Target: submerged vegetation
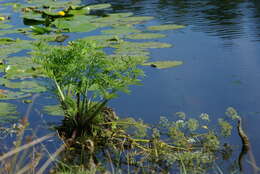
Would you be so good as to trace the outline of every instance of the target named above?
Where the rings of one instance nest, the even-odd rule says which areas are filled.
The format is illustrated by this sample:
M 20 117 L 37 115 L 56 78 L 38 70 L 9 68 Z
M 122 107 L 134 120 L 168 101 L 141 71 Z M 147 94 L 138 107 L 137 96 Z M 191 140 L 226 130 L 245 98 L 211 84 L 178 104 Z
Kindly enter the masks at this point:
M 150 16 L 135 16 L 131 13 L 109 13 L 110 4 L 81 5 L 79 0 L 69 1 L 49 1 L 29 0 L 24 3 L 0 3 L 4 6 L 12 6 L 13 10 L 20 13 L 23 19 L 23 23 L 31 27 L 13 28 L 7 15 L 0 15 L 0 41 L 0 69 L 1 73 L 0 82 L 0 99 L 22 101 L 24 105 L 29 104 L 26 116 L 22 117 L 21 121 L 13 126 L 6 124 L 6 120 L 15 120 L 17 115 L 15 104 L 0 103 L 0 119 L 1 129 L 9 131 L 15 137 L 7 136 L 15 145 L 0 154 L 0 173 L 43 173 L 53 163 L 48 173 L 96 173 L 100 172 L 125 173 L 202 173 L 221 172 L 219 164 L 220 159 L 232 160 L 232 146 L 222 140 L 232 134 L 232 121 L 240 118 L 233 108 L 228 108 L 227 117 L 218 120 L 219 127 L 211 127 L 209 122 L 213 118 L 206 114 L 202 114 L 197 118 L 189 118 L 183 113 L 177 113 L 174 121 L 161 116 L 159 124 L 151 125 L 146 124 L 141 120 L 136 120 L 132 118 L 122 118 L 116 115 L 115 111 L 109 107 L 108 102 L 117 97 L 122 92 L 129 93 L 129 85 L 140 85 L 140 79 L 144 74 L 141 67 L 146 65 L 160 69 L 169 68 L 182 65 L 183 61 L 169 60 L 149 61 L 149 48 L 169 48 L 173 45 L 156 41 L 142 42 L 146 40 L 164 38 L 164 34 L 156 33 L 165 30 L 172 30 L 184 28 L 185 26 L 173 24 L 148 27 L 149 33 L 134 26 L 154 19 Z M 41 142 L 54 136 L 53 134 L 37 139 L 33 136 L 27 136 L 26 132 L 29 127 L 28 116 L 34 104 L 35 93 L 53 92 L 58 101 L 58 105 L 43 106 L 43 111 L 50 111 L 52 115 L 60 115 L 65 116 L 61 124 L 54 127 L 63 143 L 57 151 L 51 154 Z M 84 35 L 82 38 L 68 42 L 71 32 Z M 85 32 L 101 30 L 100 35 L 85 37 Z M 12 38 L 5 35 L 14 34 L 22 34 L 26 39 Z M 112 50 L 111 54 L 106 54 L 102 48 L 108 48 Z M 239 173 L 237 164 L 233 171 Z M 48 153 L 47 159 L 43 154 Z M 33 99 L 27 98 L 33 96 Z

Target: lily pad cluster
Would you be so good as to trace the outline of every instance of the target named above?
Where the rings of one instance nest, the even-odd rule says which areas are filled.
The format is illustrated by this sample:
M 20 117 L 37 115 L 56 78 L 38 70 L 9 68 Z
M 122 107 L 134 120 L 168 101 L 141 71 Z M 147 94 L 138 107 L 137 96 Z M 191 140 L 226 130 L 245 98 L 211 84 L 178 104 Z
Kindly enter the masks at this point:
M 111 4 L 106 3 L 90 5 L 82 5 L 80 0 L 75 0 L 71 1 L 65 0 L 48 0 L 44 1 L 40 0 L 26 0 L 23 2 L 1 2 L 0 17 L 0 100 L 23 99 L 29 96 L 33 93 L 47 91 L 46 86 L 41 83 L 42 74 L 42 68 L 31 60 L 30 52 L 34 47 L 34 42 L 39 40 L 47 42 L 51 42 L 51 44 L 59 44 L 59 42 L 66 42 L 71 32 L 77 35 L 79 35 L 95 30 L 100 31 L 100 35 L 94 35 L 82 38 L 80 39 L 94 41 L 100 48 L 111 48 L 113 51 L 111 57 L 122 56 L 132 56 L 133 59 L 140 59 L 148 61 L 151 48 L 168 48 L 173 46 L 167 43 L 163 43 L 157 40 L 166 36 L 159 32 L 163 30 L 173 30 L 182 28 L 185 26 L 175 25 L 149 26 L 146 31 L 142 31 L 135 26 L 144 23 L 153 19 L 153 16 L 136 16 L 132 13 L 127 12 L 123 13 L 111 13 Z M 20 17 L 22 18 L 23 26 L 15 26 L 11 23 L 12 19 L 9 15 L 2 12 L 6 8 L 11 8 L 16 12 L 20 13 Z M 143 65 L 153 65 L 159 69 L 174 67 L 183 64 L 179 61 L 162 61 L 158 62 L 147 62 Z M 10 34 L 15 34 L 16 37 L 10 37 Z

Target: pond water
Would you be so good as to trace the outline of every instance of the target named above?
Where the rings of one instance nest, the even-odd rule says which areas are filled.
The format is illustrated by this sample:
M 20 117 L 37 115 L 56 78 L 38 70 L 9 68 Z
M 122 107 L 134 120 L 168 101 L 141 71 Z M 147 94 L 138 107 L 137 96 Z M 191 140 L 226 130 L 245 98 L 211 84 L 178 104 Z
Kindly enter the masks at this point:
M 260 47 L 260 2 L 256 0 L 248 1 L 238 0 L 232 1 L 212 0 L 208 1 L 190 0 L 134 0 L 130 1 L 126 0 L 94 1 L 92 2 L 108 2 L 112 4 L 115 11 L 131 11 L 138 15 L 150 15 L 156 18 L 146 25 L 175 23 L 189 26 L 182 30 L 166 32 L 169 37 L 159 40 L 174 44 L 173 48 L 156 49 L 151 50 L 151 54 L 152 60 L 180 60 L 184 61 L 184 65 L 171 69 L 159 70 L 148 67 L 145 70 L 147 76 L 144 79 L 143 86 L 133 87 L 131 95 L 123 95 L 111 104 L 120 115 L 137 117 L 135 118 L 141 118 L 147 122 L 157 122 L 160 116 L 173 117 L 175 112 L 183 111 L 191 116 L 196 116 L 202 113 L 207 113 L 213 117 L 223 116 L 227 107 L 231 106 L 235 108 L 244 119 L 244 128 L 248 135 L 252 144 L 252 150 L 258 164 L 260 163 L 260 136 L 258 136 L 260 120 Z M 240 144 L 238 136 L 234 135 L 234 142 Z
M 157 32 L 167 34 L 167 37 L 158 39 L 160 41 L 173 44 L 173 48 L 151 49 L 151 61 L 156 60 L 180 60 L 184 62 L 184 65 L 168 69 L 160 70 L 150 67 L 144 67 L 146 75 L 143 79 L 143 85 L 131 87 L 131 95 L 123 94 L 117 99 L 111 102 L 110 104 L 120 116 L 130 116 L 143 119 L 145 122 L 154 123 L 158 122 L 160 116 L 173 117 L 175 113 L 181 111 L 186 113 L 191 116 L 197 116 L 201 113 L 207 113 L 211 116 L 216 118 L 224 115 L 226 109 L 231 106 L 237 110 L 244 120 L 244 129 L 248 134 L 252 147 L 252 151 L 256 160 L 257 164 L 260 164 L 260 137 L 258 133 L 260 130 L 260 67 L 260 2 L 256 0 L 236 0 L 232 1 L 214 0 L 113 0 L 86 0 L 82 2 L 87 4 L 98 3 L 112 3 L 112 12 L 132 12 L 136 15 L 155 16 L 154 20 L 139 25 L 136 27 L 143 29 L 148 26 L 162 24 L 178 24 L 188 26 L 180 30 Z M 42 120 L 37 117 L 31 117 L 32 125 L 38 127 L 45 119 L 49 122 L 54 122 L 61 119 L 58 117 L 45 116 Z M 40 108 L 47 103 L 49 104 L 51 100 L 46 99 L 50 94 L 43 94 L 40 101 L 38 98 L 35 107 Z M 12 15 L 15 20 L 11 23 L 21 26 L 23 25 L 16 13 Z M 26 106 L 20 102 L 12 101 L 20 106 L 19 111 L 23 113 L 26 112 Z M 241 142 L 237 134 L 232 137 L 234 144 L 240 144 Z M 71 34 L 72 39 L 82 37 L 75 34 Z M 246 160 L 245 162 L 248 168 L 248 173 L 252 172 Z M 47 131 L 47 130 L 38 133 L 43 136 Z M 33 113 L 39 115 L 36 109 Z

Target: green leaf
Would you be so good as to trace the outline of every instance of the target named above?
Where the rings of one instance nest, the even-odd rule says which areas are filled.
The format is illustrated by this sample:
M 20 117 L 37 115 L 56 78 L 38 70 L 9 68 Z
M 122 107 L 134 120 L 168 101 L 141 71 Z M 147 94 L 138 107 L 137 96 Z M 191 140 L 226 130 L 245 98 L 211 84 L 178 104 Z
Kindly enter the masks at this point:
M 113 27 L 112 29 L 107 30 L 103 30 L 102 33 L 116 35 L 124 35 L 132 33 L 140 33 L 141 31 L 137 29 L 136 29 L 132 26 L 115 26 L 117 27 Z

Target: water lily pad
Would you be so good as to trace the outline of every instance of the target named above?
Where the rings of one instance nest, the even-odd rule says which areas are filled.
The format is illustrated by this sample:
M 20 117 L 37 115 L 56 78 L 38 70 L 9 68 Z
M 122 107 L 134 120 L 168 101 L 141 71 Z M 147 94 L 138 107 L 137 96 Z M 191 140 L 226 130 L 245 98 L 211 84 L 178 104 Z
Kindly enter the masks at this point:
M 9 34 L 19 33 L 23 33 L 26 31 L 23 32 L 22 29 L 17 30 L 19 29 L 9 29 L 7 30 L 0 30 L 0 36 L 3 36 Z
M 107 3 L 105 3 L 103 4 L 90 5 L 86 7 L 85 8 L 85 9 L 96 10 L 104 9 L 112 7 L 111 6 L 111 4 Z
M 37 35 L 46 34 L 44 33 L 49 33 L 53 30 L 49 27 L 45 27 L 37 26 L 32 26 L 29 28 L 31 28 L 33 33 Z
M 18 91 L 14 91 L 6 89 L 1 89 L 0 92 L 0 100 L 7 100 L 18 99 L 28 97 L 32 96 L 31 95 L 31 94 Z
M 122 22 L 136 24 L 152 20 L 153 19 L 155 18 L 151 16 L 133 16 L 131 17 L 126 17 L 119 20 Z
M 127 12 L 123 13 L 112 13 L 107 15 L 110 17 L 117 18 L 118 19 L 128 17 L 133 15 L 133 13 L 131 12 Z
M 155 26 L 150 26 L 149 25 L 148 30 L 160 31 L 167 30 L 172 30 L 184 28 L 186 27 L 183 25 L 169 24 L 165 25 L 161 25 Z
M 114 52 L 114 54 L 118 55 L 129 56 L 141 56 L 146 57 L 147 60 L 148 56 L 149 58 L 150 52 L 145 49 L 139 48 L 138 49 L 136 48 L 129 49 L 125 48 L 118 48 L 120 49 L 116 49 Z
M 12 57 L 7 59 L 7 64 L 5 68 L 5 73 L 4 77 L 7 79 L 18 79 L 16 78 L 23 79 L 27 78 L 39 77 L 43 76 L 43 71 L 41 67 L 37 64 L 33 63 L 31 58 L 29 57 Z
M 1 22 L 0 23 L 0 29 L 6 29 L 14 27 L 12 25 Z M 1 31 L 0 30 L 0 32 L 1 32 Z
M 124 35 L 132 33 L 140 33 L 141 31 L 137 29 L 133 28 L 135 27 L 129 26 L 118 26 L 116 27 L 112 28 L 114 29 L 104 30 L 101 32 L 107 34 L 120 35 Z
M 158 61 L 154 62 L 147 62 L 142 65 L 149 66 L 151 66 L 159 69 L 163 69 L 170 68 L 182 65 L 184 63 L 181 61 Z
M 153 48 L 168 48 L 172 46 L 171 44 L 158 42 L 131 42 L 126 41 L 116 44 L 110 45 L 110 47 L 115 48 L 117 49 L 114 52 L 115 54 L 120 55 L 140 56 L 147 56 L 151 53 L 146 49 Z
M 18 114 L 16 110 L 16 106 L 12 104 L 8 103 L 2 103 L 4 102 L 0 103 L 0 122 L 1 124 L 6 122 L 9 121 L 16 119 L 17 119 Z M 0 94 L 1 96 L 1 92 Z
M 29 37 L 37 40 L 40 40 L 50 42 L 54 41 L 52 42 L 54 42 L 57 36 L 60 36 L 60 34 L 46 34 L 42 35 L 32 35 Z
M 108 26 L 125 25 L 129 25 L 138 24 L 140 23 L 148 20 L 152 18 L 150 17 L 128 17 L 133 15 L 133 13 L 111 13 L 113 14 L 108 14 L 108 16 L 96 18 L 90 21 L 93 23 L 98 26 Z
M 90 10 L 91 9 L 85 8 L 83 8 L 81 9 L 69 10 L 68 14 L 73 15 L 84 15 L 89 14 Z
M 96 35 L 94 36 L 89 36 L 82 39 L 83 40 L 87 40 L 96 41 L 94 42 L 98 45 L 97 46 L 105 48 L 105 47 L 109 47 L 110 45 L 117 44 L 121 42 L 123 42 L 123 41 L 120 37 L 112 35 Z
M 138 49 L 156 48 L 167 48 L 172 47 L 172 45 L 167 43 L 155 42 L 132 42 L 124 41 L 126 42 L 122 42 L 119 44 L 114 45 L 111 47 L 117 48 L 132 49 L 136 48 L 136 49 L 140 48 Z
M 15 82 L 2 78 L 0 80 L 0 85 L 1 85 L 7 88 L 14 89 L 19 89 L 19 91 L 30 93 L 34 93 L 47 91 L 46 90 L 46 88 L 38 83 L 34 80 L 35 81 L 30 81 L 26 80 L 28 81 L 23 80 L 18 82 Z
M 82 2 L 79 0 L 75 0 L 71 1 L 61 0 L 57 1 L 51 0 L 31 0 L 26 2 L 29 2 L 27 3 L 33 4 L 39 7 L 43 7 L 56 8 L 62 8 L 66 7 L 80 4 Z
M 29 26 L 34 25 L 43 24 L 45 23 L 45 19 L 41 17 L 43 16 L 42 15 L 41 13 L 37 13 L 33 11 L 31 11 L 23 13 L 22 18 L 23 16 L 23 21 L 25 25 L 31 25 Z
M 151 33 L 141 33 L 139 34 L 133 34 L 125 36 L 126 38 L 131 39 L 136 39 L 134 40 L 141 39 L 153 39 L 166 37 L 167 36 L 163 34 Z
M 88 32 L 97 29 L 97 26 L 96 26 L 89 22 L 89 20 L 94 18 L 96 17 L 90 16 L 78 15 L 80 16 L 76 16 L 69 18 L 59 18 L 54 21 L 55 26 L 60 29 L 67 30 L 70 32 Z
M 61 105 L 51 105 L 47 106 L 44 106 L 43 109 L 44 112 L 52 116 L 64 116 L 64 113 L 61 107 L 59 106 Z
M 28 40 L 24 40 L 16 39 L 17 40 L 11 39 L 9 43 L 8 44 L 0 44 L 0 58 L 1 56 L 3 57 L 8 55 L 14 53 L 21 51 L 21 50 L 30 49 L 32 48 L 32 44 L 31 44 L 32 42 Z M 5 42 L 7 43 L 7 41 L 3 41 Z
M 2 45 L 11 44 L 16 42 L 14 39 L 10 38 L 0 38 L 0 45 Z

